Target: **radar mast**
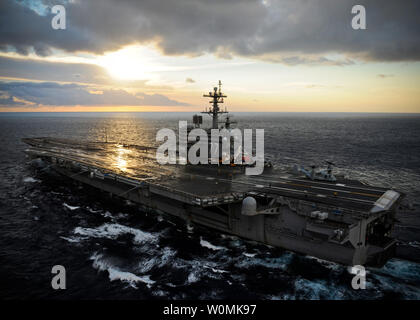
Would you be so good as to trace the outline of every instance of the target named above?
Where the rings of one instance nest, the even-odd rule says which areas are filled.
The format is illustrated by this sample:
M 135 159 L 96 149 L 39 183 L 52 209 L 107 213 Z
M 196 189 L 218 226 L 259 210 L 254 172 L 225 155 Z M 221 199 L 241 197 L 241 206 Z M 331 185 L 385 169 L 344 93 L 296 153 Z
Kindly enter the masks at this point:
M 218 118 L 219 114 L 221 114 L 228 113 L 227 109 L 223 110 L 219 107 L 219 103 L 224 103 L 223 97 L 224 98 L 228 97 L 221 92 L 221 87 L 222 83 L 219 79 L 219 87 L 214 87 L 214 91 L 212 93 L 211 90 L 208 94 L 204 94 L 203 97 L 206 97 L 213 98 L 208 102 L 212 104 L 212 106 L 201 113 L 209 114 L 212 118 L 212 129 L 218 129 L 218 122 L 219 124 Z

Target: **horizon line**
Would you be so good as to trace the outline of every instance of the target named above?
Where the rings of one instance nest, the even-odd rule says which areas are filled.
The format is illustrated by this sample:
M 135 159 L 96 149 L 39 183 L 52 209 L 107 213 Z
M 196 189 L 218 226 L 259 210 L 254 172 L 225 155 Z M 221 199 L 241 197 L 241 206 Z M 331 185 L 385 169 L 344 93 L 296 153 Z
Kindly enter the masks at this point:
M 15 113 L 37 113 L 41 114 L 56 113 L 202 113 L 199 111 L 1 111 L 0 109 L 0 114 Z M 351 114 L 420 114 L 420 112 L 399 112 L 395 111 L 395 112 L 390 111 L 386 112 L 374 111 L 232 111 L 231 113 L 292 113 L 339 113 L 346 114 L 344 113 Z

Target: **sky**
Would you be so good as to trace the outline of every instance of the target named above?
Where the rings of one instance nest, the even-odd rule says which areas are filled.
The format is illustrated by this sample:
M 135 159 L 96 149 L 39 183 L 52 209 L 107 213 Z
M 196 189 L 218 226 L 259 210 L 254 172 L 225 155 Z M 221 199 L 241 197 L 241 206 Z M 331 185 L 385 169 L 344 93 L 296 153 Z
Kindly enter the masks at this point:
M 370 112 L 420 113 L 420 0 L 212 0 L 0 0 L 0 112 L 161 111 L 200 111 L 209 105 L 204 95 L 221 80 L 226 95 L 225 104 L 229 111 L 264 112 Z M 366 8 L 366 30 L 352 29 L 352 7 L 358 3 Z M 66 28 L 55 30 L 52 26 L 53 16 L 52 7 L 59 4 L 65 8 Z

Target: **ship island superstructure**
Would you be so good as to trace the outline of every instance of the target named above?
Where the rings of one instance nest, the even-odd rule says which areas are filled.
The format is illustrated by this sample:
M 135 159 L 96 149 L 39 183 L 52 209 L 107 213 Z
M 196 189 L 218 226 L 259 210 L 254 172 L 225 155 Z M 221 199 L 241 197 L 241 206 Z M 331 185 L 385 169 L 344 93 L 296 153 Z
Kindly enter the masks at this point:
M 396 211 L 403 197 L 401 193 L 391 189 L 366 185 L 354 180 L 344 179 L 315 180 L 303 175 L 293 176 L 271 169 L 258 176 L 246 175 L 236 166 L 208 166 L 158 165 L 154 155 L 155 147 L 106 142 L 90 142 L 46 137 L 22 139 L 30 146 L 24 152 L 38 165 L 58 173 L 63 176 L 110 194 L 131 201 L 156 212 L 176 216 L 190 223 L 208 227 L 219 231 L 284 249 L 347 265 L 370 265 L 381 266 L 394 254 L 396 240 L 391 237 Z M 212 116 L 212 128 L 219 128 L 220 114 L 228 113 L 219 106 L 227 96 L 222 93 L 220 83 L 204 97 L 210 97 L 212 106 L 203 112 Z M 115 166 L 115 156 L 120 149 L 130 150 L 129 169 L 122 170 Z M 196 115 L 193 122 L 196 127 L 202 125 L 202 117 Z M 230 128 L 231 120 L 227 116 L 224 126 Z

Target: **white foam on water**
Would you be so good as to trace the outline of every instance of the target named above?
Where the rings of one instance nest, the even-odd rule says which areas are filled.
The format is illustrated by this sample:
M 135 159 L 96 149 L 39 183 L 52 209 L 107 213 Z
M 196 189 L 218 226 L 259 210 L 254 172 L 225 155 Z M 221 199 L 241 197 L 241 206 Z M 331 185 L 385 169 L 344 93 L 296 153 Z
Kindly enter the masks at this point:
M 199 281 L 200 279 L 200 277 L 197 271 L 195 270 L 194 270 L 188 275 L 187 284 L 191 284 Z
M 215 277 L 208 274 L 207 268 L 213 268 L 217 263 L 199 259 L 189 260 L 185 260 L 181 258 L 178 258 L 172 261 L 172 267 L 183 271 L 188 272 L 188 276 L 184 284 L 184 285 L 188 285 L 200 281 L 202 275 L 213 277 Z
M 74 229 L 74 233 L 84 236 L 96 238 L 102 238 L 115 239 L 120 235 L 129 233 L 134 235 L 134 242 L 137 244 L 141 244 L 147 242 L 157 242 L 158 236 L 140 230 L 115 223 L 107 223 L 95 228 L 89 228 L 77 227 Z
M 408 280 L 412 280 L 420 282 L 420 264 L 415 262 L 397 259 L 390 259 L 381 269 L 371 269 L 376 273 L 394 277 L 395 278 Z
M 330 261 L 324 260 L 313 256 L 309 256 L 309 255 L 304 258 L 317 261 L 318 263 L 329 269 L 337 271 L 342 269 L 344 268 L 346 268 L 341 265 Z
M 126 219 L 130 216 L 128 214 L 122 213 L 118 213 L 117 215 L 117 219 Z
M 23 182 L 28 183 L 33 183 L 40 182 L 40 180 L 32 178 L 33 177 L 25 177 L 23 180 Z
M 228 273 L 228 271 L 220 269 L 212 268 L 211 269 L 212 271 L 216 273 Z
M 288 294 L 282 294 L 278 295 L 267 295 L 265 298 L 268 300 L 296 300 L 296 297 L 292 295 Z
M 251 258 L 246 256 L 245 258 L 239 257 L 239 261 L 235 265 L 236 267 L 249 269 L 249 267 L 256 266 L 263 266 L 267 268 L 275 269 L 283 271 L 286 270 L 293 257 L 293 253 L 287 252 L 276 258 L 256 258 L 258 257 Z
M 112 214 L 108 211 L 107 211 L 101 215 L 107 218 L 112 218 L 113 219 L 114 218 Z
M 227 248 L 219 246 L 216 246 L 205 240 L 203 240 L 200 236 L 200 244 L 201 246 L 215 251 L 222 250 L 227 250 Z
M 71 243 L 78 243 L 82 241 L 82 239 L 77 237 L 73 238 L 66 237 L 62 236 L 60 236 L 60 238 L 67 241 Z
M 73 210 L 72 211 L 81 208 L 78 206 L 71 206 L 65 203 L 63 203 L 63 206 L 69 209 L 69 210 Z
M 205 265 L 204 268 L 210 269 L 215 273 L 228 273 L 228 271 L 220 269 L 217 269 L 210 266 Z
M 152 295 L 160 297 L 165 297 L 169 295 L 169 292 L 161 290 L 154 290 L 152 293 Z
M 334 300 L 339 299 L 344 299 L 343 293 L 335 288 L 333 288 L 329 285 L 328 285 L 326 281 L 322 280 L 308 280 L 303 278 L 299 278 L 294 281 L 295 291 L 297 298 L 302 298 L 311 300 L 328 299 Z
M 371 273 L 373 277 L 379 281 L 379 284 L 375 286 L 378 292 L 382 293 L 385 291 L 389 291 L 393 293 L 400 293 L 403 297 L 403 299 L 414 300 L 420 300 L 420 288 L 416 286 L 405 283 L 401 283 L 397 280 L 393 278 Z M 367 278 L 366 283 L 367 288 L 370 283 Z M 374 298 L 379 298 L 378 296 Z
M 172 264 L 171 263 L 171 262 L 176 254 L 176 251 L 168 247 L 165 247 L 165 248 L 153 253 L 148 260 L 146 259 L 142 259 L 142 260 L 139 264 L 139 271 L 142 273 L 148 272 L 154 268 L 157 267 L 161 267 Z
M 186 260 L 179 257 L 171 262 L 172 267 L 189 273 L 184 285 L 188 285 L 200 281 L 203 276 L 208 277 L 215 279 L 220 279 L 222 276 L 222 274 L 228 272 L 222 269 L 226 264 L 214 261 L 214 259 L 209 260 L 198 257 L 196 259 Z M 209 268 L 212 272 L 208 272 Z
M 149 275 L 138 276 L 130 272 L 123 271 L 113 266 L 107 261 L 102 257 L 104 256 L 100 254 L 94 253 L 90 258 L 93 262 L 93 267 L 100 271 L 108 271 L 110 281 L 114 281 L 119 280 L 119 281 L 127 283 L 132 287 L 137 289 L 136 283 L 140 282 L 145 283 L 149 289 L 154 283 L 155 285 L 155 281 L 151 280 Z
M 247 257 L 252 258 L 256 256 L 256 253 L 251 253 L 253 254 L 245 252 L 242 254 Z

